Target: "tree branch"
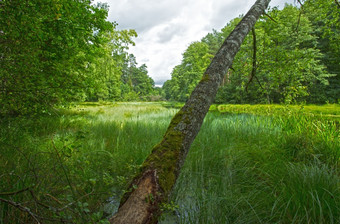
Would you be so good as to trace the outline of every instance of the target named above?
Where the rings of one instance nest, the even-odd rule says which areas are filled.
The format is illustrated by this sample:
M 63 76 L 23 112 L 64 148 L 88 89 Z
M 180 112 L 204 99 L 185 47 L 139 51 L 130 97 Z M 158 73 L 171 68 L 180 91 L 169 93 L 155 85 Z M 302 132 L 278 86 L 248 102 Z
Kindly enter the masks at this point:
M 262 85 L 256 75 L 255 78 L 262 89 L 264 90 L 263 86 Z
M 301 0 L 297 0 L 301 6 L 301 9 L 299 10 L 300 12 L 299 13 L 297 25 L 295 31 L 296 32 L 298 32 L 298 29 L 300 25 L 301 20 L 301 16 L 303 12 L 304 8 L 303 10 L 303 2 L 302 4 Z
M 302 9 L 303 6 L 303 2 L 302 4 L 301 0 L 297 0 L 297 1 L 300 5 Z M 337 0 L 335 0 L 335 1 L 336 1 Z
M 15 195 L 22 192 L 29 190 L 29 187 L 13 192 L 0 192 L 0 195 Z
M 73 198 L 76 198 L 76 194 L 75 193 L 69 177 L 68 174 L 68 173 L 63 163 L 60 155 L 54 143 L 53 138 L 51 141 L 53 148 L 54 149 L 58 159 L 63 171 L 66 178 L 66 180 L 69 186 L 73 196 L 75 197 Z
M 272 18 L 269 14 L 265 13 L 262 13 L 269 18 L 271 20 L 276 23 L 279 23 L 277 21 Z
M 20 210 L 29 214 L 36 222 L 36 223 L 40 224 L 41 223 L 38 218 L 39 216 L 32 212 L 31 211 L 28 207 L 25 207 L 23 206 L 19 203 L 12 201 L 6 199 L 0 198 L 0 201 L 4 202 L 14 207 L 19 209 Z
M 334 0 L 335 3 L 338 7 L 340 10 L 340 2 L 338 0 Z
M 247 84 L 246 85 L 246 92 L 248 92 L 248 87 L 249 85 L 252 81 L 255 76 L 256 78 L 257 61 L 256 52 L 257 54 L 257 49 L 256 34 L 254 26 L 252 29 L 253 45 L 253 53 L 252 64 L 252 68 L 251 75 Z

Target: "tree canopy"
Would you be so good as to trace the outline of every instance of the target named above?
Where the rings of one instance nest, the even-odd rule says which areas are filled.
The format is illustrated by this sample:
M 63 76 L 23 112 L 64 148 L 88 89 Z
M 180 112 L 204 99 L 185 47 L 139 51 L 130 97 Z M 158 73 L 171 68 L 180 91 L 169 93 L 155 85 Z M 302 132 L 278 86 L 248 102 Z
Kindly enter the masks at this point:
M 117 24 L 107 21 L 108 7 L 105 3 L 94 5 L 88 0 L 56 0 L 44 2 L 37 0 L 26 1 L 12 0 L 5 0 L 0 2 L 0 103 L 0 114 L 28 114 L 46 112 L 56 105 L 62 105 L 71 101 L 86 100 L 114 100 L 125 99 L 128 94 L 130 98 L 137 99 L 152 92 L 154 82 L 147 75 L 146 65 L 137 68 L 135 63 L 129 65 L 129 60 L 134 57 L 127 53 L 128 46 L 134 44 L 132 38 L 138 36 L 134 30 L 116 30 Z M 133 86 L 121 79 L 122 76 L 127 76 L 131 79 Z
M 0 113 L 16 115 L 48 112 L 55 106 L 66 105 L 70 102 L 77 101 L 122 100 L 126 101 L 137 100 L 147 100 L 162 93 L 167 100 L 186 101 L 224 40 L 241 19 L 235 18 L 219 31 L 214 30 L 199 41 L 191 43 L 184 53 L 181 63 L 173 68 L 170 80 L 165 82 L 162 89 L 155 89 L 154 82 L 148 75 L 147 65 L 137 65 L 135 56 L 128 53 L 129 46 L 134 45 L 133 39 L 138 34 L 133 30 L 117 30 L 117 23 L 107 22 L 108 5 L 102 4 L 93 5 L 90 0 L 55 0 L 42 3 L 38 0 L 25 1 L 13 0 L 2 0 L 0 6 Z M 281 10 L 275 7 L 270 9 L 260 19 L 253 30 L 246 38 L 231 68 L 226 74 L 215 101 L 217 103 L 293 103 L 298 102 L 315 103 L 338 102 L 340 93 L 340 49 L 340 7 L 337 1 L 303 0 L 298 8 L 288 4 Z
M 275 7 L 268 10 L 267 14 L 262 16 L 251 33 L 246 38 L 240 50 L 236 56 L 231 69 L 227 73 L 215 101 L 219 103 L 288 103 L 303 102 L 314 103 L 337 102 L 339 94 L 339 50 L 338 46 L 339 36 L 339 8 L 333 1 L 318 1 L 308 0 L 299 8 L 288 4 L 281 10 Z M 184 52 L 181 64 L 175 67 L 171 74 L 171 79 L 166 82 L 163 88 L 167 99 L 182 101 L 187 100 L 191 92 L 202 76 L 204 69 L 208 66 L 210 58 L 214 55 L 226 36 L 232 31 L 241 18 L 234 19 L 219 31 L 215 30 L 207 35 L 199 42 L 192 43 Z M 194 53 L 198 56 L 194 57 L 187 56 L 192 54 L 195 47 Z

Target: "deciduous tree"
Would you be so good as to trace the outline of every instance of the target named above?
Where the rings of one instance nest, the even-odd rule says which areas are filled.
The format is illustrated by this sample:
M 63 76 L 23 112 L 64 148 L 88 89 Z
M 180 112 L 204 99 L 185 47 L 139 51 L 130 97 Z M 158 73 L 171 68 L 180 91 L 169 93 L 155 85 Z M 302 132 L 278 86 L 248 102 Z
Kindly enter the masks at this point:
M 101 43 L 103 39 L 99 38 L 100 34 L 113 28 L 111 23 L 106 21 L 107 9 L 106 5 L 95 6 L 91 5 L 91 1 L 85 0 L 68 0 L 48 1 L 32 0 L 28 1 L 14 0 L 5 0 L 0 2 L 0 113 L 11 114 L 23 114 L 41 112 L 58 103 L 73 100 L 80 94 L 92 77 L 86 73 L 87 63 L 94 56 L 95 50 Z

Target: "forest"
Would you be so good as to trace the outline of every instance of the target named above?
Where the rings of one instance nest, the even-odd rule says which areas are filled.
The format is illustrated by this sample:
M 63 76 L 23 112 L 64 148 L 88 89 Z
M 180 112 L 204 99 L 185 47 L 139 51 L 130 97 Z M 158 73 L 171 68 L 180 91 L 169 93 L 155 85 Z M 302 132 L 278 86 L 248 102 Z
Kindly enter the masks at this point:
M 266 13 L 256 24 L 251 34 L 248 35 L 234 60 L 232 67 L 228 72 L 215 100 L 216 103 L 244 104 L 244 103 L 257 104 L 283 103 L 287 104 L 306 103 L 322 104 L 327 103 L 338 103 L 340 93 L 339 66 L 340 51 L 339 32 L 340 28 L 339 19 L 340 8 L 331 1 L 306 1 L 301 8 L 288 5 L 282 10 L 275 8 L 269 9 Z M 171 79 L 165 82 L 163 88 L 166 99 L 185 102 L 198 83 L 213 57 L 225 39 L 241 19 L 241 16 L 231 21 L 220 31 L 214 30 L 199 41 L 191 43 L 184 53 L 181 64 L 175 67 L 171 74 Z
M 220 30 L 213 30 L 201 39 L 191 43 L 183 53 L 181 62 L 172 69 L 171 78 L 160 87 L 156 87 L 146 64 L 138 65 L 136 56 L 129 52 L 138 34 L 134 29 L 120 30 L 117 23 L 108 21 L 109 6 L 105 3 L 94 4 L 91 0 L 2 0 L 0 7 L 0 224 L 15 223 L 237 223 L 340 223 L 340 130 L 340 4 L 338 0 L 297 0 L 295 5 L 286 4 L 284 8 L 268 7 L 270 0 L 257 0 L 249 12 L 230 21 Z M 229 38 L 241 36 L 240 24 L 248 22 L 248 16 L 256 12 L 257 7 L 261 9 L 230 60 L 226 54 L 234 50 L 228 44 L 235 41 Z M 129 212 L 139 214 L 145 211 L 146 217 L 135 222 L 124 219 Z M 132 199 L 136 194 L 142 198 L 137 202 Z M 142 196 L 145 182 L 150 182 Z M 226 59 L 219 65 L 221 55 Z

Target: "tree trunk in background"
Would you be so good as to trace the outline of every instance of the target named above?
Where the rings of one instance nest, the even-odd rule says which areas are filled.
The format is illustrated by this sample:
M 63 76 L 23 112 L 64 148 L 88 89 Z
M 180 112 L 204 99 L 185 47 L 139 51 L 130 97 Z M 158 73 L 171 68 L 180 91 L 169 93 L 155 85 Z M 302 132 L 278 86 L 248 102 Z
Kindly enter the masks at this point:
M 161 213 L 160 207 L 162 203 L 167 203 L 169 195 L 175 183 L 185 159 L 191 144 L 199 131 L 205 116 L 216 95 L 219 86 L 232 63 L 234 57 L 238 51 L 245 37 L 255 24 L 257 20 L 269 5 L 270 0 L 257 0 L 253 6 L 225 41 L 214 58 L 187 102 L 173 118 L 161 142 L 153 148 L 152 152 L 144 162 L 140 171 L 131 183 L 127 193 L 122 198 L 118 212 L 110 219 L 110 223 L 121 224 L 142 224 L 157 223 L 157 220 Z

